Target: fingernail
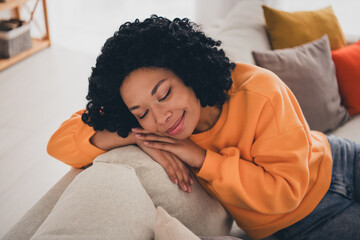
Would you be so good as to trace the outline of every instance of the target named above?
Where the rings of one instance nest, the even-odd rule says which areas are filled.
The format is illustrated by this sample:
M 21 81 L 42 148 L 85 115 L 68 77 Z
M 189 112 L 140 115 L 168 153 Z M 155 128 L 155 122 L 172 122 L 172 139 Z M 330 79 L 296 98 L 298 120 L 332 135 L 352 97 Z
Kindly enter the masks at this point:
M 185 191 L 187 191 L 187 189 L 186 185 L 182 185 L 182 189 Z
M 137 128 L 133 128 L 130 130 L 134 131 L 137 131 Z
M 188 191 L 190 194 L 192 191 L 192 190 L 191 186 L 189 186 Z
M 190 177 L 190 183 L 193 184 L 194 184 L 194 182 Z
M 136 135 L 135 133 L 135 137 L 141 137 L 142 135 L 137 133 Z
M 178 184 L 178 180 L 176 178 L 174 181 L 175 184 Z
M 148 141 L 144 141 L 145 146 L 146 145 L 149 145 L 150 143 Z

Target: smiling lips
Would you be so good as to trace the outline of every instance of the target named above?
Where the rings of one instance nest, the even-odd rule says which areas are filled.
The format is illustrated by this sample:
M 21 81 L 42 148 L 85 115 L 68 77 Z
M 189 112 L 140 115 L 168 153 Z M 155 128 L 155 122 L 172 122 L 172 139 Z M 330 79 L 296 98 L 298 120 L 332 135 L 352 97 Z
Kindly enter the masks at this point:
M 174 125 L 167 130 L 166 133 L 170 135 L 175 135 L 179 133 L 182 129 L 184 125 L 185 116 L 184 118 L 185 113 L 185 111 L 180 118 L 174 123 Z

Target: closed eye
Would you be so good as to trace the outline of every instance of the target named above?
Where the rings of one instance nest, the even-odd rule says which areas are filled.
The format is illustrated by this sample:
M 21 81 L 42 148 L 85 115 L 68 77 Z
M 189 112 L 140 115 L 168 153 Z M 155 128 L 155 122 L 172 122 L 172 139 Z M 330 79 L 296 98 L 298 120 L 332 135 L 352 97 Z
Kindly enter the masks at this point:
M 159 101 L 163 101 L 164 100 L 168 97 L 171 92 L 171 88 L 169 88 L 169 90 L 165 96 L 163 98 L 159 99 Z M 147 115 L 148 111 L 148 109 L 143 115 L 138 118 L 142 119 Z
M 143 115 L 138 118 L 142 119 L 147 115 L 148 111 L 148 109 Z
M 169 88 L 169 90 L 165 96 L 162 98 L 158 100 L 161 101 L 162 101 L 166 99 L 169 95 L 171 91 L 171 88 Z

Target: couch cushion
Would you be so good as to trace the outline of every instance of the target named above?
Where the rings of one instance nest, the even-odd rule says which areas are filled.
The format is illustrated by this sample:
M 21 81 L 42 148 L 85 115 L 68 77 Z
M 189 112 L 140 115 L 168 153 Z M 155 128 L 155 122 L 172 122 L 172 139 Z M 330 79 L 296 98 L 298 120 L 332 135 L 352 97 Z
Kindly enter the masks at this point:
M 329 133 L 329 134 L 333 134 L 339 137 L 346 138 L 353 141 L 358 143 L 359 145 L 360 143 L 360 114 L 359 114 L 355 116 L 344 125 Z
M 166 210 L 170 215 L 176 218 L 189 229 L 197 235 L 203 236 L 220 235 L 228 235 L 233 221 L 230 216 L 218 201 L 210 196 L 201 186 L 194 177 L 194 183 L 192 186 L 192 193 L 186 193 L 179 189 L 178 185 L 174 184 L 170 179 L 164 169 L 150 157 L 139 148 L 133 145 L 115 149 L 99 156 L 94 161 L 94 165 L 101 162 L 108 163 L 112 165 L 125 165 L 134 168 L 137 175 L 140 181 L 156 207 L 160 206 Z
M 351 118 L 345 108 L 341 105 L 341 101 L 336 80 L 334 65 L 331 58 L 331 53 L 327 35 L 315 41 L 293 48 L 261 52 L 254 51 L 253 53 L 258 65 L 272 71 L 276 74 L 287 84 L 294 94 L 299 102 L 305 117 L 311 129 L 326 132 L 333 130 L 340 126 Z
M 99 162 L 80 173 L 67 188 L 49 215 L 31 239 L 51 240 L 54 239 L 72 239 L 76 240 L 87 239 L 140 239 L 149 240 L 153 239 L 153 230 L 155 219 L 156 210 L 151 200 L 138 179 L 135 172 L 132 168 L 122 165 Z
M 353 115 L 360 114 L 360 40 L 356 43 L 343 48 L 332 51 L 332 56 L 335 66 L 337 79 L 339 87 L 340 94 L 344 105 L 347 109 L 350 114 Z
M 306 11 L 288 12 L 274 9 L 264 5 L 263 8 L 267 28 L 271 41 L 273 49 L 280 49 L 293 47 L 315 40 L 326 34 L 328 34 L 331 45 L 331 49 L 334 50 L 345 46 L 346 44 L 345 38 L 339 23 L 331 7 L 313 11 Z
M 219 23 L 216 29 L 205 30 L 206 33 L 217 40 L 221 40 L 222 44 L 221 46 L 231 61 L 255 64 L 255 62 L 251 53 L 252 50 L 269 50 L 270 46 L 265 27 L 265 22 L 261 7 L 262 1 L 244 0 L 238 2 L 221 23 Z

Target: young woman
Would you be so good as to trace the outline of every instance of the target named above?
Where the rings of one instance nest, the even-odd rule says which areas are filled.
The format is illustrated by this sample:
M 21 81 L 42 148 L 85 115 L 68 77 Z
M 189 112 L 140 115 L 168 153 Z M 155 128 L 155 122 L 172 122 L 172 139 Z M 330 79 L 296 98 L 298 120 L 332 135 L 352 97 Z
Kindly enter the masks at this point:
M 356 239 L 360 234 L 360 179 L 360 145 L 315 131 L 311 131 L 292 92 L 277 76 L 268 71 L 252 65 L 231 63 L 219 47 L 220 43 L 204 35 L 195 24 L 186 19 L 176 19 L 172 21 L 155 15 L 145 20 L 125 23 L 105 44 L 89 79 L 88 103 L 85 110 L 79 111 L 61 125 L 51 138 L 48 145 L 48 154 L 74 167 L 83 167 L 92 163 L 95 157 L 110 149 L 135 143 L 156 161 L 162 165 L 174 183 L 179 185 L 183 191 L 190 192 L 193 181 L 187 167 L 191 169 L 204 188 L 217 198 L 232 215 L 239 226 L 255 239 L 273 235 L 280 239 Z

